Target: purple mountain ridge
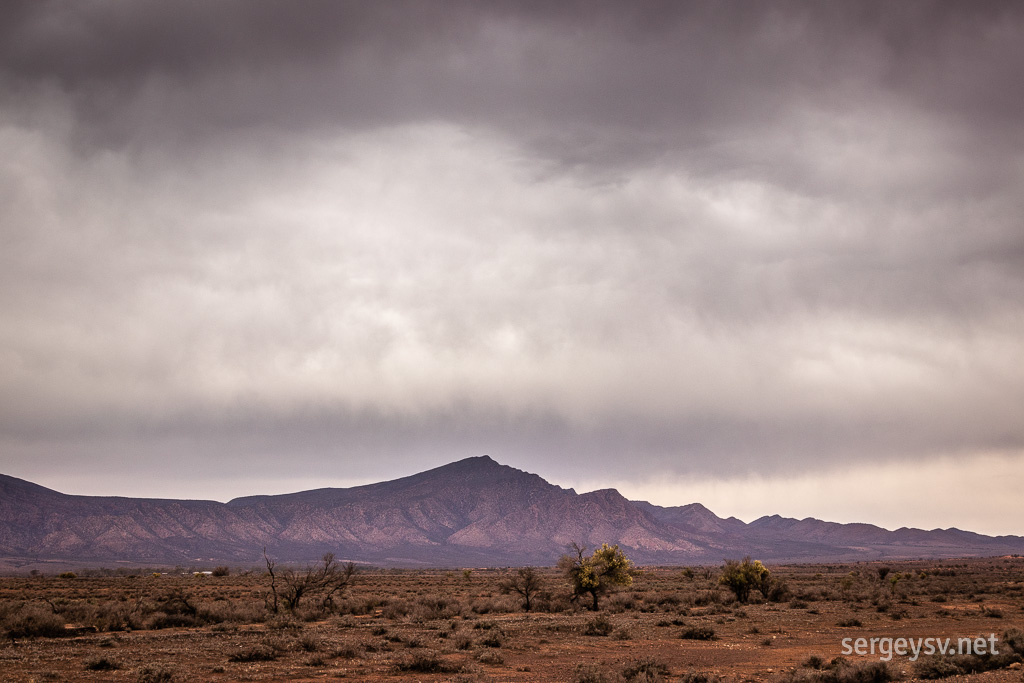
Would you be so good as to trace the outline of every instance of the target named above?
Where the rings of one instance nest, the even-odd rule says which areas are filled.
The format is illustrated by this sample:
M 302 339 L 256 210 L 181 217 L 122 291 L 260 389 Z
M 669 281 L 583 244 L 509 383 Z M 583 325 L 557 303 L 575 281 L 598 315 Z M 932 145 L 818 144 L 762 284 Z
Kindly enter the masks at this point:
M 385 566 L 484 566 L 553 565 L 571 542 L 617 544 L 639 564 L 715 564 L 728 557 L 754 556 L 763 560 L 795 562 L 983 556 L 1024 552 L 1024 538 L 1016 536 L 991 537 L 959 530 L 885 529 L 867 524 L 848 524 L 767 516 L 747 524 L 735 518 L 722 519 L 698 502 L 669 508 L 627 499 L 612 488 L 581 494 L 549 483 L 539 476 L 500 464 L 485 455 L 466 459 L 403 478 L 351 488 L 325 488 L 288 494 L 241 497 L 227 502 L 68 495 L 0 474 L 0 555 L 10 567 L 41 561 L 84 565 L 121 562 L 144 564 L 258 564 L 264 549 L 279 562 L 305 562 L 331 551 L 341 558 Z

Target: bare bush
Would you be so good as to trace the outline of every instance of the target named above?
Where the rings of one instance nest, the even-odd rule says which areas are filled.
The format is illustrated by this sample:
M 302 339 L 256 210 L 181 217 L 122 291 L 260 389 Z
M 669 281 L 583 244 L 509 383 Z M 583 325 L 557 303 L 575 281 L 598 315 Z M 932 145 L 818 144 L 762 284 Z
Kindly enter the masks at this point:
M 293 613 L 299 608 L 304 598 L 316 599 L 319 610 L 325 611 L 334 607 L 335 597 L 340 597 L 351 584 L 355 573 L 355 565 L 351 562 L 340 564 L 333 553 L 326 553 L 318 564 L 309 566 L 302 570 L 288 568 L 281 572 L 276 571 L 276 563 L 269 559 L 264 549 L 264 556 L 270 581 L 270 593 L 267 597 L 267 608 L 276 614 L 282 606 Z M 283 585 L 279 588 L 278 577 Z
M 504 579 L 500 585 L 500 589 L 504 594 L 515 593 L 521 596 L 523 600 L 523 609 L 527 612 L 531 611 L 532 603 L 542 588 L 539 575 L 533 567 L 522 567 Z

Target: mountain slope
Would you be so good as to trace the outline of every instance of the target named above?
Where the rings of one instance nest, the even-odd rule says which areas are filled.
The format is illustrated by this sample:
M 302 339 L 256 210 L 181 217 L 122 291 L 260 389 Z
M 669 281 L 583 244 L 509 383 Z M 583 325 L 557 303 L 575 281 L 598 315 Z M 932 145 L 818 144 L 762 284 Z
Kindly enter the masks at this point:
M 481 455 L 396 480 L 345 489 L 327 488 L 289 494 L 238 498 L 229 502 L 98 497 L 68 495 L 0 474 L 0 556 L 91 564 L 118 562 L 182 564 L 224 562 L 247 564 L 259 562 L 264 548 L 282 562 L 305 562 L 329 551 L 354 560 L 391 565 L 492 566 L 554 563 L 570 542 L 619 544 L 638 563 L 712 563 L 749 554 L 768 560 L 823 560 L 986 555 L 1024 551 L 1024 537 L 993 538 L 956 530 L 883 529 L 869 525 L 764 517 L 748 524 L 734 518 L 722 519 L 700 504 L 666 507 L 628 500 L 612 488 L 580 494 Z

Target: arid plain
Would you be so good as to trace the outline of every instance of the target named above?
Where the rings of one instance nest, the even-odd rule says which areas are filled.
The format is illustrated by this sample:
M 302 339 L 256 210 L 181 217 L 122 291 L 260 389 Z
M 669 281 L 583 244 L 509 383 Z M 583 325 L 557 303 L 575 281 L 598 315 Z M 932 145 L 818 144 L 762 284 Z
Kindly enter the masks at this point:
M 786 683 L 867 683 L 953 676 L 960 680 L 1020 683 L 1024 637 L 1024 557 L 769 567 L 786 588 L 769 602 L 755 591 L 744 604 L 720 582 L 721 567 L 644 567 L 631 586 L 603 594 L 598 612 L 570 602 L 566 578 L 556 569 L 539 570 L 540 584 L 529 613 L 523 610 L 521 595 L 501 590 L 511 572 L 491 569 L 423 570 L 359 569 L 342 595 L 325 609 L 311 599 L 293 609 L 268 609 L 269 577 L 262 568 L 216 576 L 134 570 L 80 572 L 76 575 L 0 578 L 0 621 L 3 629 L 0 680 L 15 681 L 311 681 L 341 679 L 375 681 L 572 681 L 576 683 L 626 681 L 780 681 Z M 876 656 L 843 655 L 843 638 L 990 637 L 998 638 L 999 656 L 893 658 L 886 664 Z

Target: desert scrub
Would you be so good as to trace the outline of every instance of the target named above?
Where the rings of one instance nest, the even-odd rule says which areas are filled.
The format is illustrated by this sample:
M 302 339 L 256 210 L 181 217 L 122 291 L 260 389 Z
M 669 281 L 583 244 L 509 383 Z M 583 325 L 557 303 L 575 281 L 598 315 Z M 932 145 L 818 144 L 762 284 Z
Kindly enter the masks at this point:
M 410 616 L 414 621 L 421 622 L 442 619 L 449 619 L 462 613 L 463 606 L 458 600 L 440 597 L 420 597 L 408 610 Z
M 48 637 L 46 638 L 61 637 L 69 635 L 63 618 L 58 615 L 48 606 L 32 604 L 22 604 L 20 605 L 5 605 L 0 608 L 0 627 L 7 638 L 13 641 L 25 638 Z
M 174 683 L 176 678 L 174 672 L 168 669 L 160 668 L 153 668 L 147 667 L 138 671 L 135 678 L 135 683 Z
M 713 628 L 704 626 L 695 626 L 687 629 L 682 632 L 679 637 L 682 639 L 699 640 L 709 641 L 718 639 Z
M 1014 628 L 1004 632 L 999 642 L 998 654 L 939 655 L 922 659 L 915 664 L 914 670 L 915 676 L 925 679 L 936 679 L 984 672 L 1004 668 L 1021 661 L 1024 656 L 1024 631 Z
M 85 662 L 84 669 L 92 671 L 112 671 L 120 668 L 120 664 L 106 657 L 91 658 Z
M 823 664 L 821 658 L 813 657 L 805 661 L 805 665 L 783 675 L 780 679 L 780 683 L 886 683 L 898 679 L 898 675 L 888 663 L 879 661 L 851 663 L 842 657 L 836 657 L 827 664 Z
M 584 628 L 583 634 L 589 636 L 608 636 L 613 630 L 613 625 L 606 615 L 601 615 L 589 621 L 588 621 Z
M 650 657 L 630 661 L 623 665 L 620 673 L 624 680 L 631 682 L 638 682 L 651 683 L 666 680 L 670 672 L 669 668 L 662 662 Z
M 404 656 L 394 663 L 395 671 L 402 672 L 435 673 L 459 673 L 464 669 L 461 665 L 445 661 L 435 651 L 424 651 Z
M 228 661 L 233 662 L 250 662 L 273 661 L 277 659 L 278 653 L 276 649 L 266 644 L 260 644 L 243 649 L 229 656 Z
M 296 641 L 299 648 L 308 653 L 318 652 L 322 646 L 322 641 L 317 637 L 310 634 L 304 634 Z
M 467 650 L 472 648 L 474 644 L 474 639 L 467 634 L 459 634 L 451 640 L 452 646 L 458 650 Z
M 593 663 L 577 664 L 569 683 L 661 683 L 668 680 L 669 670 L 664 664 L 651 658 L 629 661 L 617 669 L 609 664 L 601 665 Z
M 483 664 L 495 666 L 499 666 L 504 664 L 504 657 L 499 653 L 492 650 L 486 650 L 477 655 L 477 660 Z
M 499 648 L 504 644 L 502 631 L 490 631 L 485 634 L 479 639 L 478 644 L 486 647 Z
M 679 680 L 680 683 L 719 683 L 720 679 L 718 676 L 712 673 L 703 672 L 699 672 L 691 670 L 681 676 Z

